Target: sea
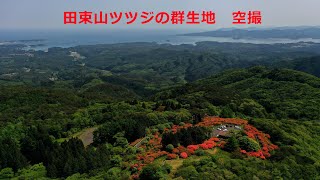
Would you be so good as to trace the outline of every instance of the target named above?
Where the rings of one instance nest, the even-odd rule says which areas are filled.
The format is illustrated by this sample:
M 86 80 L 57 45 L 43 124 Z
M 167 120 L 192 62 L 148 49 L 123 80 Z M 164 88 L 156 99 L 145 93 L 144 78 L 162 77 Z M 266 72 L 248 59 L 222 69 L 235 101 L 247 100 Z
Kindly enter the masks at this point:
M 198 42 L 206 41 L 221 42 L 242 43 L 263 44 L 289 43 L 306 42 L 320 43 L 320 39 L 279 39 L 235 39 L 227 37 L 213 37 L 191 36 L 180 35 L 183 34 L 189 33 L 188 31 L 176 30 L 0 30 L 0 45 L 13 44 L 22 44 L 26 45 L 25 50 L 37 50 L 46 51 L 50 48 L 55 47 L 59 47 L 66 48 L 81 45 L 111 44 L 119 43 L 142 42 L 155 42 L 161 44 L 167 43 L 175 45 L 186 44 L 195 44 Z

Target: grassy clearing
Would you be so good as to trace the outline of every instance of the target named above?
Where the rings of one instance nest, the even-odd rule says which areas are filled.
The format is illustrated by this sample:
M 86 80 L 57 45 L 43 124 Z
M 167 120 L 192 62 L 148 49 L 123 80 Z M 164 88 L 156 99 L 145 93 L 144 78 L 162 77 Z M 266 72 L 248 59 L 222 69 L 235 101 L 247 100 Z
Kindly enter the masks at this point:
M 100 126 L 94 126 L 96 127 L 92 127 L 84 129 L 74 134 L 67 138 L 62 138 L 55 140 L 59 143 L 61 143 L 72 138 L 78 138 L 83 142 L 84 146 L 86 146 L 90 145 L 93 141 L 93 132 Z
M 171 169 L 170 177 L 174 177 L 174 175 L 179 167 L 182 166 L 184 159 L 176 159 L 172 160 L 167 160 L 164 162 L 168 163 L 171 167 L 172 165 L 172 171 Z
M 182 166 L 183 162 L 186 159 L 178 158 L 180 159 L 169 160 L 165 160 L 165 163 L 170 164 L 168 165 L 172 166 L 172 170 L 170 174 L 170 177 L 174 177 L 174 175 L 179 167 Z M 218 148 L 213 148 L 215 149 L 206 150 L 204 151 L 212 155 L 218 154 L 219 150 Z M 204 156 L 191 156 L 187 158 L 189 159 L 188 160 L 198 161 Z

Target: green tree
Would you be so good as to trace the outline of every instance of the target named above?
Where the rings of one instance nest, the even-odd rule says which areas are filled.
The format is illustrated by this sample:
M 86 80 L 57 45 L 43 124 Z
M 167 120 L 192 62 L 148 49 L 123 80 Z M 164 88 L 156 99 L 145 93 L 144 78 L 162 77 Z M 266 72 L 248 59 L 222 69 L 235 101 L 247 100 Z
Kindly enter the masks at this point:
M 264 107 L 258 103 L 251 99 L 244 99 L 244 102 L 241 103 L 239 107 L 239 111 L 242 112 L 247 115 L 253 117 L 258 117 L 262 118 L 266 116 L 267 113 Z
M 149 164 L 143 168 L 141 173 L 139 177 L 140 177 L 141 180 L 158 180 L 166 177 L 167 172 L 168 174 L 168 170 L 167 166 L 161 167 L 160 165 L 156 164 Z
M 14 177 L 14 173 L 12 169 L 13 168 L 5 168 L 1 170 L 0 173 L 0 179 L 10 179 Z
M 232 152 L 238 149 L 239 148 L 239 144 L 237 138 L 235 136 L 231 136 L 227 141 L 227 143 L 225 145 L 224 149 L 227 151 Z
M 20 168 L 25 167 L 27 164 L 25 156 L 21 153 L 19 146 L 19 144 L 17 144 L 17 141 L 11 138 L 7 137 L 3 138 L 5 139 L 0 139 L 0 166 L 1 170 L 3 168 L 10 167 L 15 171 L 16 171 Z
M 122 159 L 120 155 L 114 155 L 113 157 L 112 155 L 111 162 L 113 166 L 119 166 L 120 166 L 120 165 L 122 161 Z
M 45 166 L 41 163 L 40 164 L 36 164 L 28 168 L 25 168 L 18 171 L 17 174 L 18 179 L 38 179 L 46 177 L 46 173 L 47 173 Z
M 184 178 L 185 179 L 196 179 L 196 178 L 198 174 L 198 173 L 195 167 L 191 165 L 190 166 L 184 167 L 178 169 L 175 175 L 176 177 L 180 177 L 180 176 Z
M 172 151 L 174 148 L 175 147 L 171 144 L 169 144 L 166 146 L 166 150 L 169 152 L 173 152 Z
M 119 146 L 123 148 L 125 148 L 129 145 L 128 141 L 124 136 L 124 132 L 120 132 L 118 133 L 114 136 L 113 137 L 115 140 L 114 146 Z
M 238 139 L 239 143 L 239 147 L 240 145 L 241 149 L 247 150 L 245 151 L 258 151 L 260 148 L 259 143 L 252 139 L 247 137 L 248 136 L 242 136 L 244 137 L 241 137 Z
M 228 107 L 224 107 L 221 112 L 220 115 L 221 117 L 226 118 L 233 118 L 235 115 L 233 111 Z

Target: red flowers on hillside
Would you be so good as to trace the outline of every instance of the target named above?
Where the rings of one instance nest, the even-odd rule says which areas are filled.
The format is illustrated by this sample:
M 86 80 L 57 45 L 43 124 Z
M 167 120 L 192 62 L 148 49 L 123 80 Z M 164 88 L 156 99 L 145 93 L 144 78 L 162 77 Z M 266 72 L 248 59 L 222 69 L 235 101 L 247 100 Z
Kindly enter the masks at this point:
M 180 151 L 176 148 L 174 148 L 172 152 L 173 153 L 178 154 L 179 152 Z
M 168 154 L 167 157 L 168 160 L 176 159 L 178 156 L 175 154 Z
M 186 147 L 188 148 L 187 149 L 190 151 L 197 151 L 195 150 L 199 149 L 199 145 L 190 145 Z
M 167 132 L 171 130 L 172 133 L 174 134 L 178 132 L 178 131 L 182 129 L 186 129 L 193 126 L 192 124 L 188 123 L 187 123 L 182 126 L 177 125 L 173 125 L 171 129 L 167 129 L 167 128 L 163 131 L 166 132 Z
M 216 147 L 224 148 L 226 142 L 216 137 L 211 138 L 198 145 L 190 145 L 186 147 L 180 146 L 173 149 L 171 153 L 165 151 L 161 151 L 162 147 L 162 135 L 157 132 L 154 134 L 149 133 L 147 136 L 149 140 L 144 144 L 139 147 L 145 150 L 141 153 L 137 154 L 137 161 L 139 162 L 131 166 L 131 168 L 137 171 L 132 176 L 133 180 L 134 179 L 139 177 L 139 173 L 144 165 L 151 163 L 156 159 L 162 156 L 166 156 L 168 160 L 176 159 L 180 156 L 181 158 L 185 159 L 194 154 L 198 149 L 207 150 Z M 202 122 L 198 123 L 196 126 L 210 127 L 211 126 L 225 124 L 231 124 L 235 125 L 242 126 L 246 135 L 250 138 L 260 143 L 261 149 L 255 152 L 249 152 L 245 150 L 240 149 L 240 153 L 263 159 L 270 157 L 270 152 L 273 150 L 278 149 L 278 147 L 270 142 L 270 134 L 265 134 L 257 129 L 253 126 L 248 124 L 248 121 L 240 119 L 229 118 L 209 117 L 205 117 Z M 171 131 L 172 133 L 176 133 L 180 130 L 189 128 L 194 125 L 188 123 L 181 126 L 173 125 L 171 129 L 165 129 L 164 133 Z M 140 141 L 136 140 L 133 144 Z
M 247 156 L 252 156 L 264 159 L 271 156 L 269 152 L 279 148 L 275 145 L 270 142 L 270 136 L 269 134 L 265 134 L 262 132 L 256 129 L 254 126 L 250 125 L 245 125 L 244 128 L 246 135 L 250 138 L 256 140 L 260 143 L 262 149 L 256 152 L 248 152 L 244 153 L 244 152 L 245 151 L 241 150 L 242 153 L 249 155 Z

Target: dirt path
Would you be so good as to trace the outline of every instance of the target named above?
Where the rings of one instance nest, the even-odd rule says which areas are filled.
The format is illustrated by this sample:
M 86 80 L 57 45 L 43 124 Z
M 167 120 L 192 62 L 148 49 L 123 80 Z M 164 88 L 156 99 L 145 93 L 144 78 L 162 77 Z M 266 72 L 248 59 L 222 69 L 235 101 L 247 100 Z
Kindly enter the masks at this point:
M 77 137 L 82 141 L 85 147 L 91 144 L 92 142 L 93 144 L 93 132 L 99 127 L 91 127 L 93 128 L 89 128 L 85 129 L 76 136 Z

